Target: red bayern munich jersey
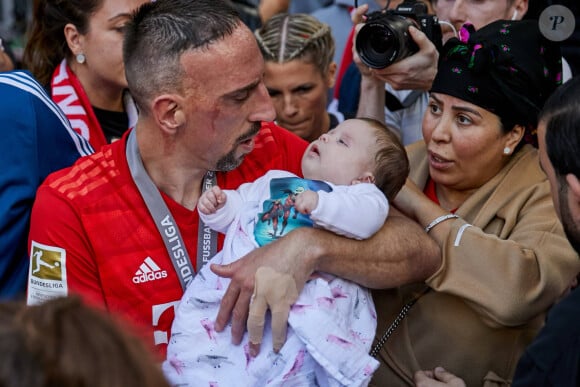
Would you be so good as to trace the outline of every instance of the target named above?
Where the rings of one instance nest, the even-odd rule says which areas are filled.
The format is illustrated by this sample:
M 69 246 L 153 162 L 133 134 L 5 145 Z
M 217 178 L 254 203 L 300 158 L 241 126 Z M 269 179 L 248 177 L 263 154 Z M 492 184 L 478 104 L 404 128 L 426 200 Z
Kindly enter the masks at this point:
M 160 234 L 134 182 L 127 164 L 125 149 L 127 133 L 123 139 L 105 147 L 98 153 L 79 159 L 73 166 L 50 175 L 39 189 L 33 210 L 29 241 L 31 262 L 28 287 L 28 303 L 35 303 L 50 297 L 69 294 L 79 294 L 91 303 L 105 308 L 112 313 L 127 317 L 141 335 L 154 345 L 160 356 L 164 359 L 175 307 L 183 293 L 180 282 Z M 238 168 L 230 172 L 217 174 L 217 184 L 224 189 L 234 189 L 243 183 L 253 181 L 272 169 L 282 169 L 301 175 L 301 158 L 308 144 L 304 140 L 273 124 L 263 124 L 261 130 L 255 139 L 255 147 Z M 189 210 L 162 194 L 164 200 L 178 225 L 194 268 L 196 264 L 199 213 Z M 220 235 L 218 250 L 222 248 L 223 235 Z

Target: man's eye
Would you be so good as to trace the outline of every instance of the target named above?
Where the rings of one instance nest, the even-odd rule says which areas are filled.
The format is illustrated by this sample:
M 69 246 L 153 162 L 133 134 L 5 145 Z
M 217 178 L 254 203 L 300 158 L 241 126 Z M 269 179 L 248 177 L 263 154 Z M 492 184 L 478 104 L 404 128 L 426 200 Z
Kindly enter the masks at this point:
M 115 31 L 120 33 L 123 34 L 126 32 L 127 25 L 120 25 L 122 26 L 118 26 L 114 27 L 114 29 Z
M 235 94 L 233 97 L 234 100 L 238 102 L 243 102 L 249 98 L 249 91 L 243 91 L 245 92 L 240 92 Z

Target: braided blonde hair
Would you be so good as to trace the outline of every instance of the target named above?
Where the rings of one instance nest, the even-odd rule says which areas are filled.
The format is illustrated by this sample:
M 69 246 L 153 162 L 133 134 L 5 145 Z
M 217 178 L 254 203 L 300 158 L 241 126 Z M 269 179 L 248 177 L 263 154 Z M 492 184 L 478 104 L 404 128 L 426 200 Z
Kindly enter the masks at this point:
M 334 57 L 335 46 L 330 27 L 326 24 L 321 22 L 311 15 L 297 13 L 293 14 L 281 13 L 272 17 L 259 29 L 255 31 L 256 38 L 265 60 L 280 63 L 284 63 L 295 59 L 299 59 L 315 65 L 323 75 L 327 73 Z

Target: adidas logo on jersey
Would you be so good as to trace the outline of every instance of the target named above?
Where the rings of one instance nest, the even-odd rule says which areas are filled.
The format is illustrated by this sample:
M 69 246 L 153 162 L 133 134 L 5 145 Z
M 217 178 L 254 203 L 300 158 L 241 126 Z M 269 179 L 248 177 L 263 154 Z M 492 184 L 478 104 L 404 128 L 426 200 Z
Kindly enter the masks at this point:
M 147 257 L 140 266 L 138 270 L 136 271 L 132 281 L 137 284 L 153 281 L 167 277 L 167 271 L 163 270 L 153 261 L 151 257 Z

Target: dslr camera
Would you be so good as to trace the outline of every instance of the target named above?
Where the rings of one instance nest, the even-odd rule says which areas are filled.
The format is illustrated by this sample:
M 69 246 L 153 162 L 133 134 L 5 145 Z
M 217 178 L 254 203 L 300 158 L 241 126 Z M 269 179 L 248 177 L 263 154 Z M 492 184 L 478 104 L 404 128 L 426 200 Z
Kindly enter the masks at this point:
M 369 14 L 366 22 L 356 35 L 355 48 L 362 62 L 371 68 L 379 69 L 384 68 L 418 51 L 418 47 L 408 32 L 409 25 L 419 29 L 434 43 L 438 50 L 442 47 L 442 33 L 437 17 L 427 13 L 427 6 L 423 3 L 416 0 L 406 0 L 393 10 L 385 9 Z

